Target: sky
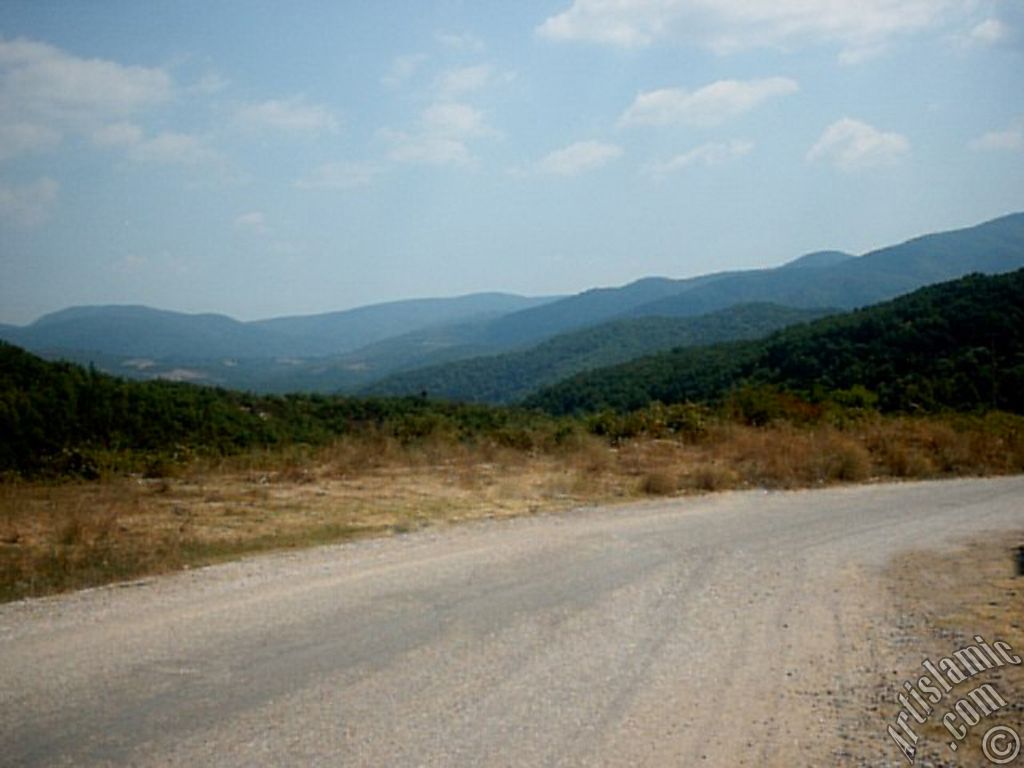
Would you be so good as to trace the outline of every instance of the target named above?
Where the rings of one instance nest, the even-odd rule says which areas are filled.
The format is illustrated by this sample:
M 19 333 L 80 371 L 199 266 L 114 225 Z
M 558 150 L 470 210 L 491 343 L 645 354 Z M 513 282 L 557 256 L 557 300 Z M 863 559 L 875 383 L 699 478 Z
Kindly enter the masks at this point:
M 396 299 L 498 291 L 535 295 L 566 294 L 654 275 L 685 277 L 719 270 L 773 266 L 815 250 L 836 249 L 858 254 L 925 233 L 967 226 L 1024 208 L 1024 4 L 1016 0 L 395 0 L 309 2 L 4 0 L 0 5 L 0 323 L 25 324 L 50 311 L 82 304 L 138 304 L 189 312 L 218 312 L 242 319 L 325 312 Z

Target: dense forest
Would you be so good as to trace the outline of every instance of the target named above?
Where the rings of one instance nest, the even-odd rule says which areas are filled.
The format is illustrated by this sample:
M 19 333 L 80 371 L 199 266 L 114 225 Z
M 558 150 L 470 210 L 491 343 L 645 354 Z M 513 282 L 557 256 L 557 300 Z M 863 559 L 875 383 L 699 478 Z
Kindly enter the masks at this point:
M 625 411 L 643 407 L 651 402 L 720 401 L 731 392 L 761 388 L 785 390 L 812 401 L 830 398 L 875 406 L 884 411 L 917 412 L 990 409 L 1024 412 L 1024 270 L 997 276 L 974 275 L 921 289 L 889 302 L 780 331 L 763 340 L 690 349 L 680 349 L 572 377 L 533 396 L 526 403 L 558 415 L 610 408 Z

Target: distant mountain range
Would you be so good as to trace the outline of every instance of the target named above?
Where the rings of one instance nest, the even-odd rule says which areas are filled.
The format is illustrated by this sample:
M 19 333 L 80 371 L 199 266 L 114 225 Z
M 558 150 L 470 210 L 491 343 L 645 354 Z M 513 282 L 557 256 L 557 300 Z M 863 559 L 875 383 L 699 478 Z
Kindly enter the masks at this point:
M 4 338 L 32 350 L 77 350 L 160 359 L 172 357 L 201 360 L 229 357 L 241 358 L 312 357 L 342 354 L 392 336 L 455 322 L 482 322 L 552 300 L 497 293 L 484 293 L 445 299 L 425 299 L 390 302 L 331 313 L 242 322 L 217 314 L 187 314 L 153 309 L 142 306 L 97 306 L 75 307 L 48 314 L 26 327 L 0 326 Z
M 0 325 L 0 338 L 48 358 L 91 364 L 108 373 L 143 379 L 157 378 L 192 381 L 261 391 L 328 391 L 359 386 L 368 380 L 361 358 L 350 362 L 345 353 L 414 331 L 443 335 L 443 328 L 452 323 L 482 324 L 511 312 L 540 305 L 560 297 L 537 298 L 498 293 L 482 293 L 453 298 L 397 301 L 330 313 L 244 322 L 217 314 L 188 314 L 136 306 L 98 306 L 74 307 L 43 316 L 29 326 Z
M 848 310 L 889 299 L 922 286 L 976 272 L 1001 273 L 1024 267 L 1024 214 L 1013 214 L 966 229 L 929 235 L 857 257 L 834 250 L 808 254 L 776 268 L 715 273 L 687 279 L 645 278 L 621 287 L 592 289 L 569 297 L 525 297 L 499 293 L 477 294 L 457 298 L 401 301 L 324 314 L 243 322 L 221 315 L 192 315 L 134 306 L 80 307 L 52 313 L 25 327 L 0 326 L 0 338 L 46 357 L 92 364 L 104 371 L 130 377 L 179 379 L 259 391 L 426 391 L 448 396 L 507 401 L 581 370 L 672 347 L 751 337 L 749 312 L 770 312 L 752 323 L 764 334 L 779 322 L 798 322 L 810 316 L 780 310 Z M 674 323 L 671 319 L 704 317 L 701 323 Z

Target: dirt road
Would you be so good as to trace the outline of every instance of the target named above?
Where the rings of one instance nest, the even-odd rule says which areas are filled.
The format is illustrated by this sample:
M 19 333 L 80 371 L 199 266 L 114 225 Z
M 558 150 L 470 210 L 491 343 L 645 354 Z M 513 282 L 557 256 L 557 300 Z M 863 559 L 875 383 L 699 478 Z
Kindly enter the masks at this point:
M 645 766 L 739 766 L 906 765 L 886 730 L 900 709 L 892 698 L 920 656 L 886 570 L 906 550 L 941 549 L 983 533 L 1024 531 L 1024 478 L 853 487 L 783 493 L 741 492 L 476 524 L 244 561 L 134 584 L 0 606 L 0 763 L 6 765 Z M 969 635 L 993 630 L 964 626 Z

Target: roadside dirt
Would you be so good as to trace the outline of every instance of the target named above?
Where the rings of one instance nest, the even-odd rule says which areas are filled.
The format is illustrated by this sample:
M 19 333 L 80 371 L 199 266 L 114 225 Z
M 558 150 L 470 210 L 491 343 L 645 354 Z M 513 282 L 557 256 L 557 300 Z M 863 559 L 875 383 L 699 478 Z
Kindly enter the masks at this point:
M 873 703 L 894 722 L 902 706 L 896 699 L 904 682 L 915 683 L 929 671 L 921 665 L 926 658 L 936 664 L 967 646 L 981 647 L 975 637 L 980 637 L 991 646 L 999 639 L 1013 648 L 1013 654 L 1024 658 L 1024 576 L 1015 576 L 1016 547 L 1024 545 L 1024 529 L 1015 535 L 999 534 L 978 537 L 955 549 L 910 552 L 894 559 L 885 572 L 886 593 L 895 621 L 893 647 L 902 650 L 891 672 L 875 687 Z M 908 723 L 919 737 L 914 765 L 937 766 L 980 766 L 996 764 L 983 755 L 981 746 L 984 735 L 992 728 L 1007 727 L 1024 739 L 1024 665 L 1003 664 L 969 678 L 943 696 L 930 715 L 914 701 L 914 709 L 927 721 L 922 725 L 911 718 Z M 963 699 L 974 709 L 980 708 L 968 693 L 990 683 L 1007 703 L 972 727 L 954 708 Z M 949 724 L 953 732 L 943 725 L 943 717 L 952 711 Z M 1024 753 L 1007 764 L 1024 764 Z M 989 750 L 1000 748 L 998 741 Z M 905 731 L 897 729 L 909 741 Z

